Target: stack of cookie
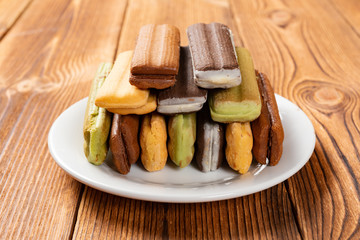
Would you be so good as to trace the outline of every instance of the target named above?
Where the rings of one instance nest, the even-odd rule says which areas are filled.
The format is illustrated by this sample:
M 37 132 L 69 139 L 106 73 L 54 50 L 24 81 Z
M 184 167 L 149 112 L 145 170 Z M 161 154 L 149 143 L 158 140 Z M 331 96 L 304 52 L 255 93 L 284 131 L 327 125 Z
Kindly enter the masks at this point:
M 254 157 L 260 164 L 276 165 L 282 155 L 282 143 L 284 135 L 273 91 L 269 82 L 265 75 L 255 71 L 250 53 L 245 49 L 234 46 L 230 29 L 225 25 L 218 23 L 205 24 L 199 23 L 188 27 L 187 32 L 190 46 L 180 47 L 180 34 L 176 27 L 168 25 L 147 25 L 141 28 L 134 51 L 129 51 L 118 54 L 115 64 L 101 64 L 92 86 L 88 102 L 84 124 L 85 154 L 91 163 L 98 165 L 105 160 L 109 146 L 115 168 L 122 174 L 127 174 L 132 164 L 140 158 L 145 169 L 149 171 L 158 171 L 164 167 L 169 156 L 172 161 L 181 168 L 187 166 L 195 158 L 201 171 L 207 172 L 216 170 L 221 166 L 222 160 L 226 159 L 230 167 L 242 174 L 247 172 Z

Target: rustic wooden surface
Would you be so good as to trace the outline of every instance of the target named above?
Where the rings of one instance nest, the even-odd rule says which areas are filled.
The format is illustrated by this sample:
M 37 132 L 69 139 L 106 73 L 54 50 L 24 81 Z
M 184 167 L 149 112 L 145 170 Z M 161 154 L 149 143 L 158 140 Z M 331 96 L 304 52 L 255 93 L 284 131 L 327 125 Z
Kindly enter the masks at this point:
M 360 107 L 360 5 L 357 0 L 331 0 L 305 1 L 259 0 L 254 1 L 220 0 L 165 1 L 129 0 L 86 1 L 82 0 L 24 0 L 8 1 L 0 0 L 0 239 L 56 239 L 181 238 L 229 239 L 246 238 L 315 239 L 360 239 Z M 257 68 L 268 74 L 276 92 L 299 105 L 310 118 L 316 130 L 317 140 L 315 150 L 308 163 L 296 174 L 283 183 L 261 192 L 244 197 L 211 203 L 183 204 L 158 203 L 127 199 L 104 193 L 83 185 L 70 177 L 55 164 L 47 148 L 47 137 L 51 124 L 62 111 L 88 94 L 90 83 L 100 61 L 112 61 L 119 52 L 133 48 L 137 32 L 142 25 L 149 23 L 169 23 L 179 27 L 183 45 L 187 44 L 185 28 L 192 23 L 217 21 L 229 25 L 234 32 L 236 44 L 247 47 L 251 51 Z

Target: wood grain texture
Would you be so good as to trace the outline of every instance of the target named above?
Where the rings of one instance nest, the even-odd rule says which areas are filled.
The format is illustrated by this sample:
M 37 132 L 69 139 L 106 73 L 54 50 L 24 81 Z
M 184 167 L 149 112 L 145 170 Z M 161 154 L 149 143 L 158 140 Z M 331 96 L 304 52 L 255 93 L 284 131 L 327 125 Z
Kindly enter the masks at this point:
M 20 17 L 22 14 L 27 8 L 32 1 L 33 0 L 14 0 L 10 1 L 6 0 L 0 0 L 0 41 L 8 31 Z
M 360 110 L 359 106 L 360 92 L 359 82 L 360 68 L 360 6 L 357 0 L 284 1 L 280 0 L 215 0 L 173 1 L 119 0 L 97 1 L 71 0 L 20 0 L 8 1 L 0 0 L 0 230 L 0 239 L 102 239 L 106 238 L 221 239 L 255 238 L 280 239 L 360 239 Z M 314 153 L 303 169 L 285 182 L 265 191 L 244 197 L 223 201 L 193 204 L 173 204 L 149 202 L 124 198 L 101 192 L 82 185 L 69 176 L 55 164 L 47 148 L 47 134 L 52 123 L 63 110 L 88 94 L 91 81 L 99 63 L 103 61 L 112 61 L 119 52 L 134 48 L 137 34 L 141 26 L 150 23 L 166 23 L 175 25 L 180 29 L 182 45 L 187 45 L 186 27 L 197 22 L 209 23 L 215 21 L 227 24 L 233 31 L 236 45 L 246 46 L 252 54 L 256 68 L 268 75 L 275 91 L 299 105 L 310 118 L 315 127 L 317 141 Z
M 283 239 L 301 239 L 295 223 L 290 201 L 284 185 L 281 184 L 266 191 L 241 198 L 215 202 L 191 204 L 179 204 L 157 203 L 128 199 L 104 193 L 85 186 L 84 194 L 79 208 L 79 212 L 73 236 L 74 239 L 160 239 L 237 239 L 241 238 L 248 239 L 268 238 Z
M 174 204 L 154 203 L 127 199 L 106 194 L 86 187 L 79 209 L 73 237 L 77 239 L 104 239 L 109 238 L 122 239 L 135 238 L 193 239 L 236 239 L 240 237 L 249 238 L 257 238 L 264 237 L 273 238 L 296 239 L 300 238 L 291 206 L 289 197 L 284 185 L 280 184 L 272 189 L 246 197 L 225 201 L 194 204 Z M 218 21 L 230 26 L 236 34 L 237 30 L 231 18 L 230 4 L 226 1 L 155 1 L 135 0 L 129 2 L 119 43 L 118 51 L 133 49 L 138 31 L 142 25 L 150 23 L 167 23 L 180 27 L 182 45 L 187 45 L 186 27 L 193 23 Z M 240 43 L 237 33 L 234 38 Z
M 98 1 L 70 1 L 35 0 L 20 19 L 0 43 L 0 182 L 0 238 L 5 239 L 65 239 L 71 236 L 79 202 L 82 194 L 82 185 L 73 179 L 57 166 L 50 155 L 47 145 L 47 137 L 50 126 L 57 116 L 69 106 L 87 95 L 99 62 L 113 60 L 116 49 L 126 2 L 107 1 L 103 3 Z
M 306 239 L 360 239 L 360 193 L 359 189 L 360 171 L 360 110 L 358 106 L 360 97 L 360 88 L 358 77 L 360 73 L 360 41 L 358 31 L 360 6 L 353 1 L 274 1 L 231 1 L 233 13 L 244 45 L 252 52 L 256 67 L 269 75 L 276 92 L 293 101 L 301 107 L 310 118 L 316 130 L 317 140 L 315 151 L 309 162 L 300 172 L 286 182 L 296 214 L 298 223 L 302 237 Z
M 337 12 L 337 18 L 342 18 L 344 24 L 348 25 L 357 36 L 360 37 L 360 18 L 359 14 L 360 8 L 358 1 L 354 0 L 343 1 L 339 0 L 332 0 L 331 3 L 333 10 Z

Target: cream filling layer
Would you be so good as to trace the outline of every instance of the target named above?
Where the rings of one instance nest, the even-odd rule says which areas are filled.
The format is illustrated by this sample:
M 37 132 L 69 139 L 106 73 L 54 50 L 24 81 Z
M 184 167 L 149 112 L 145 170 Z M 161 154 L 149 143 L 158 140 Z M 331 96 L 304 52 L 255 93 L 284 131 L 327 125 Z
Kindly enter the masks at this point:
M 183 103 L 185 104 L 167 105 L 162 105 L 158 104 L 157 109 L 158 112 L 160 113 L 167 114 L 186 113 L 198 111 L 203 107 L 203 103 Z
M 235 69 L 229 69 L 231 70 L 226 69 L 214 70 L 200 71 L 195 69 L 195 64 L 193 64 L 193 69 L 195 82 L 197 86 L 208 89 L 219 88 L 229 88 L 237 86 L 241 84 L 241 73 L 239 68 Z M 228 28 L 233 50 L 235 56 L 238 63 L 238 55 L 237 57 L 232 31 Z M 193 53 L 190 46 L 190 50 L 192 61 L 194 63 Z
M 204 126 L 204 132 L 205 142 L 203 159 L 202 164 L 204 173 L 205 172 L 215 171 L 217 168 L 219 160 L 218 155 L 219 157 L 220 145 L 220 135 L 218 134 L 220 131 L 219 125 L 215 123 L 206 123 Z
M 238 69 L 232 69 L 230 70 L 223 69 L 219 70 L 214 70 L 202 71 L 194 70 L 195 79 L 195 83 L 199 86 L 205 88 L 228 88 L 237 86 L 241 84 L 241 77 L 240 70 Z

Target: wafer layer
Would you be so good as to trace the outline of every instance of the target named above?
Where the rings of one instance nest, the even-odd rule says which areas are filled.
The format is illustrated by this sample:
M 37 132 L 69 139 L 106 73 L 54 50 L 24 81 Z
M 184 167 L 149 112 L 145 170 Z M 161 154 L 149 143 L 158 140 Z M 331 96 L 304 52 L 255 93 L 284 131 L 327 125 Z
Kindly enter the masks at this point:
M 134 108 L 142 106 L 146 103 L 149 96 L 149 90 L 142 90 L 134 86 L 129 83 L 130 70 L 130 66 L 131 60 L 133 53 L 132 51 L 127 51 L 119 54 L 111 71 L 109 75 L 102 86 L 99 90 L 96 96 L 95 103 L 97 106 L 105 108 Z
M 236 48 L 239 64 L 243 78 L 242 83 L 238 86 L 228 89 L 214 90 L 209 97 L 209 104 L 211 112 L 211 116 L 214 121 L 223 122 L 225 123 L 238 121 L 243 122 L 252 121 L 260 115 L 261 109 L 261 102 L 259 90 L 256 79 L 254 67 L 250 53 L 244 48 Z
M 156 95 L 154 94 L 150 94 L 149 96 L 146 104 L 139 107 L 133 108 L 112 108 L 106 109 L 110 112 L 119 114 L 123 115 L 134 114 L 141 115 L 149 113 L 155 111 L 157 106 L 156 97 Z
M 141 156 L 141 160 L 145 169 L 150 172 L 155 171 L 161 170 L 165 166 L 168 156 L 167 145 L 166 147 L 167 137 L 165 117 L 155 112 L 152 113 L 145 115 L 142 121 L 141 125 L 140 136 Z
M 83 128 L 84 142 L 84 152 L 89 162 L 98 165 L 102 164 L 106 157 L 108 150 L 108 145 L 107 140 L 110 129 L 111 119 L 111 114 L 105 109 L 99 107 L 95 105 L 95 100 L 98 89 L 101 87 L 110 72 L 112 67 L 112 63 L 103 63 L 100 64 L 97 72 L 92 84 L 86 108 Z
M 144 74 L 149 75 L 149 74 L 160 75 L 176 75 L 179 67 L 179 58 L 180 36 L 179 30 L 174 26 L 166 24 L 162 25 L 149 24 L 142 27 L 139 33 L 131 65 L 131 73 L 134 75 Z
M 224 125 L 218 123 L 211 120 L 210 116 L 209 107 L 205 105 L 197 114 L 197 121 L 196 125 L 197 130 L 196 135 L 196 146 L 195 158 L 201 171 L 205 172 L 214 171 L 219 168 L 225 156 L 224 152 L 225 144 L 225 130 Z
M 258 119 L 250 123 L 254 133 L 254 146 L 253 153 L 255 158 L 258 162 L 262 164 L 266 164 L 266 160 L 268 157 L 269 165 L 273 166 L 277 164 L 281 157 L 283 149 L 283 145 L 284 133 L 275 97 L 274 92 L 271 86 L 270 82 L 265 74 L 257 72 L 257 81 L 260 89 L 261 95 L 262 104 L 261 113 Z
M 238 65 L 234 46 L 230 29 L 225 25 L 218 23 L 209 23 L 211 24 L 198 23 L 188 27 L 187 32 L 192 57 L 194 66 L 194 71 L 196 79 L 196 83 L 200 86 L 206 88 L 227 88 L 239 85 L 241 82 L 241 77 Z
M 112 157 L 113 163 L 118 172 L 122 174 L 127 174 L 130 170 L 131 164 L 135 163 L 139 157 L 140 151 L 139 143 L 138 139 L 139 127 L 139 116 L 135 115 L 129 115 L 123 116 L 116 114 L 114 114 L 109 141 L 110 149 L 112 153 Z
M 183 113 L 194 112 L 200 110 L 207 99 L 207 90 L 199 88 L 194 81 L 193 69 L 190 51 L 188 47 L 181 47 L 180 52 L 180 66 L 179 71 L 175 85 L 169 88 L 159 91 L 158 98 L 158 112 L 165 114 L 170 114 Z

